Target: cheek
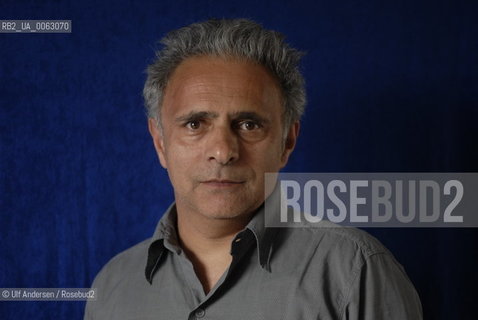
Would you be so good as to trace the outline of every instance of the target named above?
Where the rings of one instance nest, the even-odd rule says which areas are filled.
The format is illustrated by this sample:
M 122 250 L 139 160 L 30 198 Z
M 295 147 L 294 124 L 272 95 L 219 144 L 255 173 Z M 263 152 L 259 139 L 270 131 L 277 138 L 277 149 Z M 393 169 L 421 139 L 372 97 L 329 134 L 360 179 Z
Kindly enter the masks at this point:
M 281 168 L 282 160 L 282 151 L 283 149 L 280 141 L 274 141 L 274 143 L 266 143 L 259 145 L 255 148 L 249 153 L 251 160 L 254 164 L 254 166 L 262 172 L 273 172 L 277 171 Z
M 166 148 L 165 156 L 168 166 L 168 171 L 174 176 L 187 175 L 193 170 L 197 170 L 200 164 L 199 159 L 199 155 L 200 151 L 197 147 L 189 146 L 185 147 L 177 143 L 173 143 Z

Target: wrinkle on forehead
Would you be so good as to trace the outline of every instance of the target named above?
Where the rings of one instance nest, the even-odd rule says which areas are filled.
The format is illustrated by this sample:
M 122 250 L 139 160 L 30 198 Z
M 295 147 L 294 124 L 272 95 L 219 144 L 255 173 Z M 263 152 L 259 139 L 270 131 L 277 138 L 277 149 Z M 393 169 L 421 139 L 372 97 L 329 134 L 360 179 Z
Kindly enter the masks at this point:
M 212 57 L 194 57 L 186 60 L 180 64 L 172 75 L 168 84 L 165 90 L 165 96 L 164 103 L 172 102 L 175 104 L 181 104 L 193 98 L 199 105 L 202 102 L 213 103 L 220 100 L 224 103 L 232 105 L 237 104 L 256 104 L 259 106 L 267 103 L 278 104 L 282 106 L 282 98 L 280 89 L 276 80 L 264 67 L 251 62 L 236 60 L 227 60 L 222 58 Z

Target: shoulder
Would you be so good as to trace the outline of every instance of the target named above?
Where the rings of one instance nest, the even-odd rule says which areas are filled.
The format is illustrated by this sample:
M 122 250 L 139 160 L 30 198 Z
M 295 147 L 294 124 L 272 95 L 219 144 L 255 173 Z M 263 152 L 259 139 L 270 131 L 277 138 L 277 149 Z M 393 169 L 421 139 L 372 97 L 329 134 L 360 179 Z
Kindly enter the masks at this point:
M 343 227 L 331 224 L 315 228 L 288 228 L 278 232 L 280 245 L 272 259 L 281 262 L 276 264 L 283 271 L 307 280 L 307 285 L 301 285 L 305 291 L 308 287 L 311 295 L 319 288 L 330 297 L 335 314 L 347 319 L 359 319 L 361 314 L 365 314 L 367 319 L 421 319 L 421 308 L 418 296 L 403 268 L 396 260 L 390 251 L 374 237 L 365 231 L 350 227 Z M 397 315 L 390 316 L 391 312 Z
M 367 232 L 363 230 L 352 227 L 342 227 L 330 224 L 331 225 L 325 227 L 311 230 L 312 234 L 318 237 L 322 237 L 330 242 L 336 243 L 333 247 L 341 250 L 342 254 L 356 252 L 360 254 L 364 259 L 377 254 L 391 254 L 389 250 L 377 239 Z
M 95 279 L 92 286 L 94 288 L 101 288 L 102 292 L 112 291 L 119 285 L 126 280 L 132 278 L 144 277 L 144 269 L 146 262 L 148 249 L 151 239 L 147 239 L 116 255 L 100 270 Z M 128 278 L 124 276 L 128 274 Z
M 382 257 L 391 264 L 401 268 L 392 255 L 375 237 L 362 230 L 350 227 L 344 227 L 331 224 L 312 228 L 290 228 L 279 230 L 276 242 L 276 250 L 272 255 L 271 263 L 278 262 L 275 266 L 280 265 L 284 272 L 302 273 L 318 285 L 323 281 L 328 281 L 332 291 L 336 290 L 340 301 L 345 297 L 361 272 L 369 263 L 375 263 L 376 257 Z
M 146 262 L 148 248 L 151 240 L 147 239 L 124 251 L 118 254 L 107 263 L 96 276 L 91 287 L 96 289 L 97 299 L 93 300 L 87 302 L 84 317 L 85 320 L 96 319 L 109 319 L 113 313 L 118 304 L 127 304 L 129 299 L 127 295 L 133 292 L 137 292 L 137 289 L 145 287 L 147 283 L 144 273 L 144 269 Z
M 399 270 L 401 267 L 390 252 L 373 236 L 362 230 L 350 227 L 344 227 L 333 224 L 324 224 L 319 227 L 309 228 L 280 228 L 276 233 L 271 256 L 271 264 L 281 265 L 280 269 L 285 272 L 302 270 L 312 277 L 318 280 L 325 277 L 340 287 L 343 294 L 350 287 L 363 268 L 375 261 L 377 257 L 382 257 L 391 264 L 396 265 Z
M 344 227 L 327 222 L 323 222 L 319 227 L 309 228 L 290 228 L 279 233 L 283 233 L 285 247 L 299 249 L 304 249 L 313 250 L 313 255 L 321 258 L 325 256 L 331 262 L 342 263 L 347 260 L 354 260 L 357 266 L 364 263 L 368 258 L 374 255 L 387 255 L 392 256 L 388 249 L 377 239 L 365 231 L 351 227 Z

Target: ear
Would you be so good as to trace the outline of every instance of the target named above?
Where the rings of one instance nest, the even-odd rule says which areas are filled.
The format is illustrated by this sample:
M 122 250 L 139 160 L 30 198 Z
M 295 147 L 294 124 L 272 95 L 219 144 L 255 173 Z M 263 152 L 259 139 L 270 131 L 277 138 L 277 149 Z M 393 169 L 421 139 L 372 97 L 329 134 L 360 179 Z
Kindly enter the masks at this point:
M 290 155 L 294 149 L 295 147 L 300 128 L 300 123 L 301 122 L 297 121 L 292 124 L 291 125 L 287 134 L 284 144 L 284 149 L 281 158 L 281 168 L 285 166 L 287 163 Z
M 152 118 L 148 118 L 148 128 L 152 138 L 154 146 L 156 150 L 160 163 L 161 164 L 163 168 L 167 169 L 167 162 L 165 156 L 165 150 L 164 145 L 163 134 L 161 130 L 158 125 L 157 120 Z

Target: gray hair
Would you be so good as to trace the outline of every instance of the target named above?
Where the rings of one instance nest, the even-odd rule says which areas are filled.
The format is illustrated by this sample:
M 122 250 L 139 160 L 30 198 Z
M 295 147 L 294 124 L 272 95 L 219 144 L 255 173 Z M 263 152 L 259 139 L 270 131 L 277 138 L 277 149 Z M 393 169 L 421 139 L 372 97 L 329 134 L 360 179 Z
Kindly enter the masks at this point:
M 190 57 L 207 55 L 243 59 L 262 65 L 267 68 L 278 81 L 282 92 L 284 104 L 284 123 L 287 129 L 294 122 L 299 120 L 304 111 L 306 100 L 304 79 L 299 70 L 299 63 L 303 53 L 289 46 L 284 40 L 284 36 L 278 32 L 264 29 L 261 25 L 246 19 L 215 19 L 193 24 L 170 32 L 159 42 L 165 46 L 161 50 L 156 52 L 156 59 L 147 69 L 147 78 L 143 92 L 148 117 L 156 119 L 160 126 L 160 112 L 164 90 L 172 73 L 181 62 Z

